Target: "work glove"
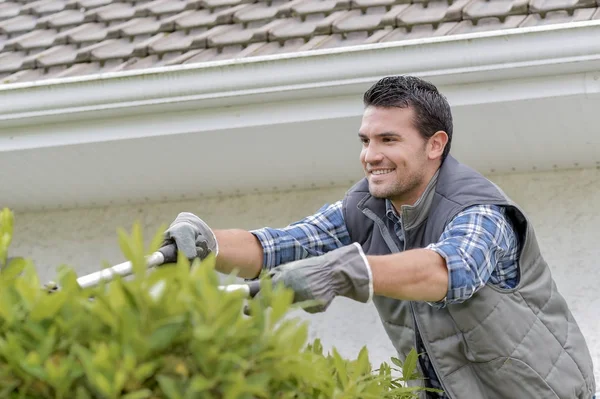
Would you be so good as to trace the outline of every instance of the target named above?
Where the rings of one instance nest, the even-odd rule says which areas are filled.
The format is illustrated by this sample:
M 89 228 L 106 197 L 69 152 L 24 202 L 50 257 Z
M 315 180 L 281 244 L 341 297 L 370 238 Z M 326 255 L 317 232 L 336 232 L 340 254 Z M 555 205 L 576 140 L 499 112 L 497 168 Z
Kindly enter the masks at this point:
M 373 293 L 372 275 L 370 266 L 360 245 L 356 243 L 329 252 L 323 255 L 294 261 L 274 268 L 267 273 L 275 287 L 279 282 L 294 292 L 294 303 L 306 301 L 309 305 L 302 308 L 309 313 L 318 313 L 326 310 L 336 296 L 343 296 L 362 303 L 367 303 L 372 299 Z M 246 307 L 245 312 L 249 314 L 249 307 Z
M 197 258 L 201 260 L 205 259 L 210 253 L 218 254 L 218 244 L 214 233 L 206 223 L 194 214 L 187 212 L 181 212 L 176 218 L 165 232 L 162 247 L 175 242 L 177 250 L 182 252 L 190 260 Z

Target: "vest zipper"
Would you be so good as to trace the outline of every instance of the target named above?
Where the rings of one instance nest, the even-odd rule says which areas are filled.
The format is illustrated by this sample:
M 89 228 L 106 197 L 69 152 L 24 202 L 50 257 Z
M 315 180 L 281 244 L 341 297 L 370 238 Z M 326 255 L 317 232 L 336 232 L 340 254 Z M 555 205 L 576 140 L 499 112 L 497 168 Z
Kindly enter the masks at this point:
M 452 396 L 448 393 L 443 380 L 438 370 L 437 361 L 431 354 L 431 349 L 427 340 L 425 340 L 421 334 L 422 329 L 415 311 L 414 305 L 413 301 L 410 301 L 410 307 L 412 312 L 413 320 L 415 321 L 418 333 L 424 346 L 428 356 L 437 378 L 444 391 L 444 393 L 448 398 L 452 399 Z M 401 224 L 401 228 L 403 233 L 404 239 L 403 251 L 407 250 L 406 246 L 408 241 L 408 238 L 403 224 Z M 417 348 L 417 338 L 415 334 L 414 347 Z
M 400 252 L 399 248 L 395 244 L 389 235 L 389 232 L 382 221 L 374 212 L 367 208 L 364 208 L 360 210 L 369 218 L 374 221 L 379 228 L 385 241 L 393 254 L 395 250 Z M 429 354 L 431 353 L 429 344 L 421 335 L 421 327 L 417 318 L 412 301 L 409 301 L 413 319 L 417 325 L 418 334 L 421 336 L 421 340 L 425 346 L 428 355 L 437 377 L 446 395 L 451 399 L 454 399 L 447 392 L 446 388 L 438 370 L 436 360 Z M 404 236 L 404 240 L 403 251 L 406 251 L 407 236 L 404 228 L 404 224 L 401 224 L 401 228 Z M 414 347 L 417 347 L 416 337 L 415 335 L 414 343 Z
M 413 318 L 417 326 L 419 336 L 420 336 L 427 353 L 427 354 L 435 372 L 439 382 L 443 389 L 445 394 L 448 398 L 452 399 L 453 397 L 448 393 L 443 380 L 438 371 L 437 361 L 431 354 L 431 349 L 427 340 L 423 339 L 421 332 L 421 326 L 417 317 L 412 301 L 410 301 L 411 310 L 413 314 Z M 415 348 L 417 347 L 416 336 L 415 337 L 415 343 L 414 341 Z

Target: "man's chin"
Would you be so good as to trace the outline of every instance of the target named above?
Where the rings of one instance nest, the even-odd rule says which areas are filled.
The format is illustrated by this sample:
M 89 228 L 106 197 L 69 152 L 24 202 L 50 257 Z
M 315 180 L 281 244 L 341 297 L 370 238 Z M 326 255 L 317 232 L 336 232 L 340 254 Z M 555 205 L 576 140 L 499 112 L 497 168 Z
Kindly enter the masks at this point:
M 389 198 L 389 194 L 387 191 L 375 188 L 369 188 L 369 191 L 371 195 L 372 196 L 379 199 L 385 199 Z

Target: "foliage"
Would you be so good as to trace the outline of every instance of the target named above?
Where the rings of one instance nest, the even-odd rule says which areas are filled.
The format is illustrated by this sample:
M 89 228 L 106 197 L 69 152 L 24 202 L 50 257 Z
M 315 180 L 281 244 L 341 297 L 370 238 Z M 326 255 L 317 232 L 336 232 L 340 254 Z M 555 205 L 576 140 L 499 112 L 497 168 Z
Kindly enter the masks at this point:
M 124 256 L 133 263 L 135 273 L 132 279 L 117 279 L 93 288 L 82 289 L 77 283 L 77 276 L 71 268 L 62 267 L 58 274 L 59 290 L 51 293 L 42 288 L 33 263 L 27 259 L 17 258 L 7 263 L 7 251 L 12 237 L 13 215 L 7 208 L 0 215 L 0 264 L 4 265 L 0 277 L 0 398 L 111 398 L 135 399 L 150 398 L 237 398 L 328 398 L 414 398 L 420 389 L 404 386 L 403 379 L 391 375 L 394 369 L 386 363 L 373 370 L 365 347 L 354 360 L 344 359 L 335 349 L 325 355 L 319 339 L 307 345 L 308 325 L 285 316 L 292 306 L 292 292 L 282 287 L 272 287 L 268 280 L 261 281 L 262 299 L 250 300 L 251 318 L 241 312 L 246 300 L 241 292 L 221 290 L 213 259 L 192 263 L 181 256 L 174 265 L 165 265 L 150 273 L 145 268 L 145 256 L 157 249 L 161 241 L 159 233 L 146 248 L 140 227 L 134 224 L 131 234 L 119 229 L 119 241 Z M 419 378 L 416 372 L 417 354 L 413 351 L 404 363 L 391 359 L 409 379 Z

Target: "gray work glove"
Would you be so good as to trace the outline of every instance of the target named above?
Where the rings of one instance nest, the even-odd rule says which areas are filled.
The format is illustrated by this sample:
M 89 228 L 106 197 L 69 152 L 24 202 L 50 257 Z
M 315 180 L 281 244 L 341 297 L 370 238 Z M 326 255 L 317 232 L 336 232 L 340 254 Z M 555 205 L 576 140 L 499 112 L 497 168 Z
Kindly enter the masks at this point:
M 336 296 L 343 296 L 364 303 L 370 302 L 373 295 L 373 286 L 371 269 L 360 245 L 355 243 L 332 251 L 323 255 L 291 262 L 274 268 L 268 274 L 271 278 L 273 286 L 280 283 L 294 291 L 294 302 L 315 301 L 319 303 L 302 308 L 309 313 L 324 312 Z
M 215 235 L 209 226 L 202 220 L 194 214 L 187 212 L 181 212 L 176 218 L 165 232 L 163 246 L 174 242 L 178 250 L 184 253 L 187 258 L 192 260 L 198 257 L 201 260 L 205 259 L 210 253 L 218 254 L 218 244 Z

